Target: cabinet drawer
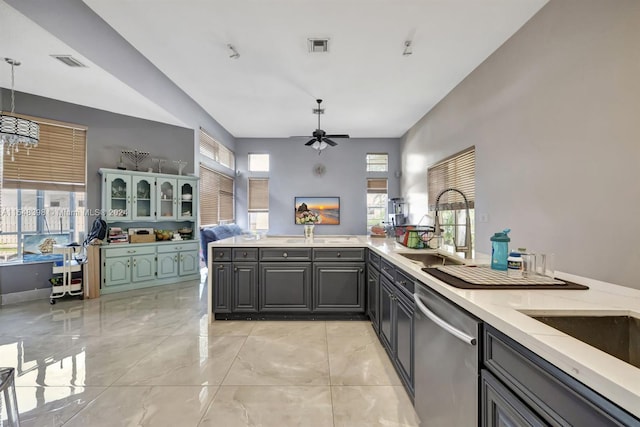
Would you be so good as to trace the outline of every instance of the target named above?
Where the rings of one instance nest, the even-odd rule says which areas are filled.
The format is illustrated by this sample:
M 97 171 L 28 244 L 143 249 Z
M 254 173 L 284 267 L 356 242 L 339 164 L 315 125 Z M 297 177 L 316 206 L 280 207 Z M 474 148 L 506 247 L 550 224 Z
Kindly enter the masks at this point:
M 260 250 L 260 260 L 265 261 L 311 261 L 311 248 L 265 248 Z
M 212 248 L 212 253 L 213 259 L 209 260 L 212 261 L 231 261 L 231 248 Z
M 398 269 L 396 269 L 395 283 L 397 287 L 405 293 L 409 298 L 413 298 L 414 289 L 414 285 L 415 279 L 402 271 Z
M 485 329 L 485 343 L 483 361 L 485 366 L 521 399 L 546 421 L 554 425 L 566 425 L 585 426 L 589 425 L 610 426 L 637 425 L 638 421 L 628 413 L 520 344 L 493 328 L 487 325 Z
M 157 253 L 173 253 L 181 251 L 189 251 L 198 250 L 198 243 L 187 243 L 177 242 L 173 244 L 167 244 L 159 245 L 157 249 Z
M 369 264 L 374 266 L 376 269 L 380 269 L 380 266 L 381 256 L 371 250 L 367 250 L 368 256 L 368 260 Z
M 144 255 L 151 254 L 155 254 L 156 249 L 155 246 L 131 246 L 125 245 L 125 247 L 111 248 L 105 248 L 104 251 L 105 258 L 117 257 L 122 256 Z
M 364 249 L 360 248 L 317 248 L 313 250 L 313 257 L 314 261 L 364 261 Z
M 234 261 L 258 261 L 258 248 L 234 248 L 232 251 L 232 256 Z
M 395 266 L 383 258 L 381 258 L 380 263 L 380 270 L 383 275 L 387 277 L 390 281 L 395 282 Z

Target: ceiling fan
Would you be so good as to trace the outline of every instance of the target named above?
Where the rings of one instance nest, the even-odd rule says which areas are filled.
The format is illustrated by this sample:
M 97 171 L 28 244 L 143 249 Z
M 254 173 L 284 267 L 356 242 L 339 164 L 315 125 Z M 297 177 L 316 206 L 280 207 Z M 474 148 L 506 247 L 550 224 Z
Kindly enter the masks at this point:
M 312 133 L 312 138 L 304 146 L 310 146 L 318 151 L 319 155 L 323 149 L 327 148 L 327 146 L 335 146 L 338 144 L 330 138 L 349 138 L 349 134 L 326 134 L 326 132 L 320 128 L 320 115 L 324 112 L 321 108 L 322 99 L 317 99 L 316 101 L 318 105 L 317 109 L 313 111 L 316 112 L 318 116 L 318 126 L 316 130 Z

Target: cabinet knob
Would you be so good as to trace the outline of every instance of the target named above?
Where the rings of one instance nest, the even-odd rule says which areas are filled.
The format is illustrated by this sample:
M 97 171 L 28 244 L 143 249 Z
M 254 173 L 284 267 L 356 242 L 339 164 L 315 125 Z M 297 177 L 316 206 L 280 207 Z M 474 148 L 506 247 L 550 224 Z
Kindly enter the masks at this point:
M 224 257 L 224 253 L 222 252 L 221 251 L 218 255 L 219 258 L 223 258 Z
M 284 252 L 283 255 L 284 258 L 287 258 L 288 256 L 287 252 Z
M 245 253 L 244 251 L 242 255 L 244 255 L 242 256 L 246 258 L 248 254 L 247 254 L 246 250 Z
M 364 271 L 361 267 L 359 270 L 359 273 L 363 273 Z
M 336 256 L 339 257 L 337 258 L 341 257 L 341 253 L 339 252 L 338 251 Z
M 236 267 L 234 267 L 234 272 L 237 272 L 238 270 L 238 268 Z
M 224 266 L 222 265 L 220 265 L 216 268 L 219 270 L 223 270 L 224 268 Z

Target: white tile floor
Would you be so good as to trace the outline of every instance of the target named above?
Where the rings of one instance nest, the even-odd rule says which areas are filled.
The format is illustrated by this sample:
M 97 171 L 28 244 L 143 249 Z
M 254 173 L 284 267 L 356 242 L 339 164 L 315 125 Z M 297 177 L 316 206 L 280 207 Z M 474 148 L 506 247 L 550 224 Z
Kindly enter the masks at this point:
M 368 322 L 316 321 L 218 321 L 209 327 L 206 312 L 206 285 L 194 282 L 104 296 L 95 300 L 61 300 L 51 307 L 46 300 L 0 307 L 0 366 L 17 368 L 16 389 L 22 426 L 221 426 L 225 427 L 242 426 L 280 427 L 297 426 L 416 426 L 418 421 L 408 397 L 385 352 Z

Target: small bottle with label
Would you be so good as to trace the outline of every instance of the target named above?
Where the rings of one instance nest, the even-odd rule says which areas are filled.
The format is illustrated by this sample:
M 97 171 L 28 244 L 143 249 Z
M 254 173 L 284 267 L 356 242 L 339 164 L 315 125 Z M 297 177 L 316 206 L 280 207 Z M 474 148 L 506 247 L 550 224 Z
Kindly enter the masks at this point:
M 507 268 L 508 266 L 507 273 L 508 277 L 513 278 L 523 278 L 523 260 L 521 254 L 518 252 L 511 252 L 507 260 Z

